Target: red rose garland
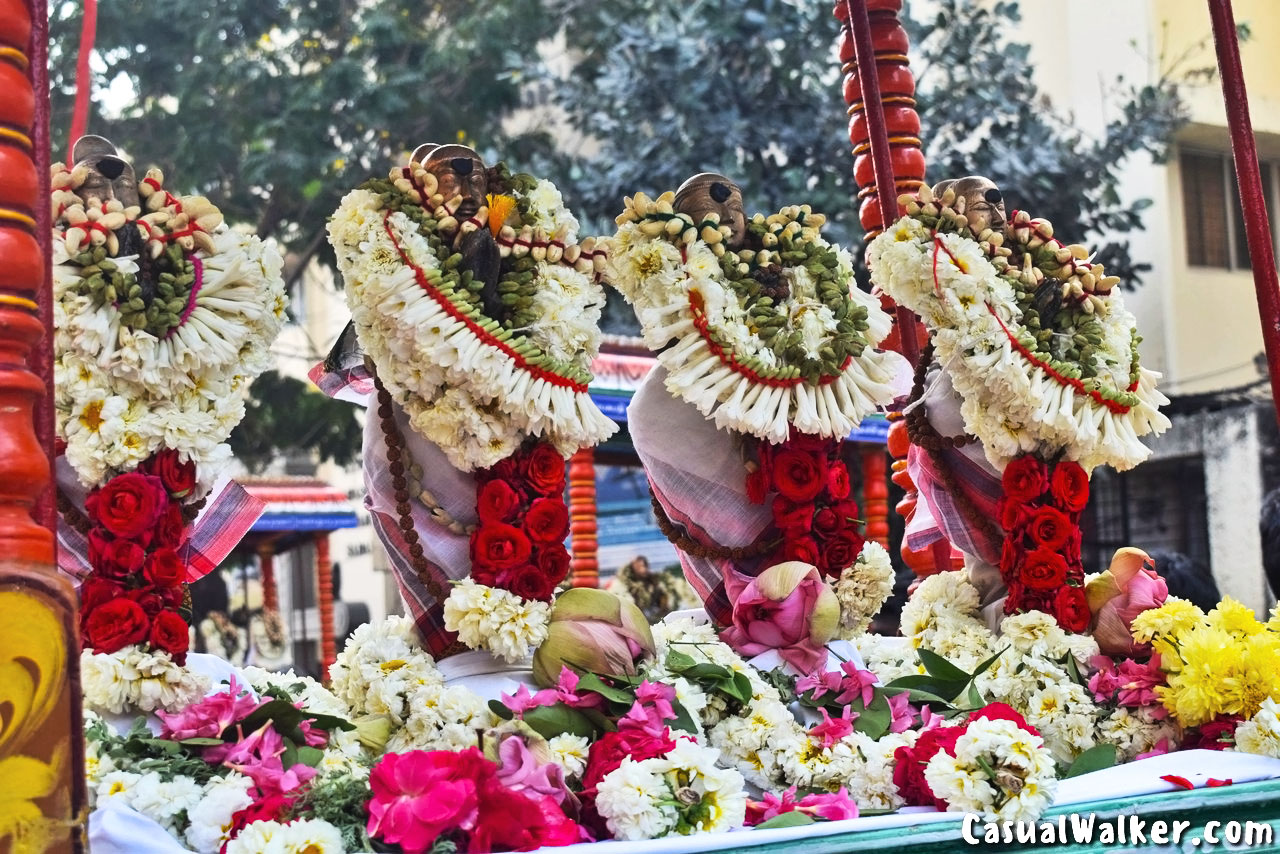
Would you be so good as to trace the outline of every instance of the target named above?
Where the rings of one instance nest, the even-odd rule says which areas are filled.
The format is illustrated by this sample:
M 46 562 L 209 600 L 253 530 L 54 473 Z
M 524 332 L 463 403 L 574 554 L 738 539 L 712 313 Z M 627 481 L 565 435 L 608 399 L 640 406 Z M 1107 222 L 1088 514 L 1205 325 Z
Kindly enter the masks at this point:
M 1079 464 L 1067 460 L 1050 466 L 1027 454 L 1010 462 L 1002 477 L 1004 496 L 1001 508 L 1001 520 L 1006 536 L 1000 566 L 1001 574 L 1009 592 L 1004 611 L 1009 614 L 1038 610 L 1051 614 L 1064 629 L 1074 632 L 1085 632 L 1091 619 L 1083 587 L 1084 582 L 1079 521 L 1089 497 L 1089 478 Z
M 824 576 L 837 579 L 844 569 L 854 564 L 865 542 L 857 528 L 859 512 L 858 504 L 850 498 L 851 487 L 848 469 L 839 456 L 840 442 L 795 432 L 784 444 L 759 443 L 759 466 L 748 474 L 746 485 L 749 501 L 762 505 L 771 491 L 776 493 L 771 504 L 773 520 L 782 540 L 768 562 L 800 561 L 816 565 Z
M 196 481 L 194 463 L 181 461 L 176 451 L 164 450 L 145 461 L 136 471 L 118 475 L 87 496 L 86 513 L 92 525 L 88 535 L 91 574 L 81 586 L 81 633 L 84 647 L 107 655 L 132 644 L 145 643 L 172 656 L 178 664 L 184 664 L 189 642 L 188 624 L 177 612 L 184 599 L 183 584 L 188 569 L 177 552 L 185 531 L 180 500 L 191 493 Z
M 549 602 L 557 586 L 567 576 L 570 560 L 563 542 L 569 531 L 569 512 L 563 496 L 566 483 L 564 460 L 551 444 L 536 442 L 490 468 L 476 472 L 478 525 L 471 535 L 471 578 L 479 584 L 506 590 L 525 599 Z

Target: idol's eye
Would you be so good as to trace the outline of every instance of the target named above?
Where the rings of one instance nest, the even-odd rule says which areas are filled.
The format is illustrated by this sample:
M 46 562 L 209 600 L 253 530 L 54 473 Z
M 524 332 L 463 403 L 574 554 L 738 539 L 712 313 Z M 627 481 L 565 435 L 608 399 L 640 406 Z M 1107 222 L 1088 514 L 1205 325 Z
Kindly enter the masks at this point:
M 450 162 L 450 166 L 453 172 L 458 175 L 469 175 L 472 171 L 474 165 L 471 159 L 463 157 L 453 158 Z
M 722 182 L 714 182 L 710 188 L 710 195 L 715 202 L 722 204 L 727 201 L 731 194 L 730 188 Z
M 985 191 L 984 196 L 985 199 L 993 204 L 997 204 L 1002 202 L 1002 193 L 997 189 L 991 188 Z

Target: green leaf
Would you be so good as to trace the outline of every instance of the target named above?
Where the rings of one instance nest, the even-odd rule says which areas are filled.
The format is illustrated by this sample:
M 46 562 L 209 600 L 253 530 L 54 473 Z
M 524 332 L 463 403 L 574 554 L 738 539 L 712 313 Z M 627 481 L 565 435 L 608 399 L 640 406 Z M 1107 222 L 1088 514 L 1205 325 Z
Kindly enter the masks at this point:
M 1010 648 L 1006 646 L 1005 648 L 1000 650 L 981 663 L 973 672 L 972 678 L 976 678 L 987 671 L 1003 653 Z
M 580 712 L 561 703 L 550 706 L 537 707 L 524 712 L 523 721 L 545 738 L 550 739 L 561 734 L 568 733 L 593 740 L 597 734 L 596 728 L 588 718 Z
M 729 684 L 722 685 L 721 690 L 725 693 L 741 702 L 746 703 L 750 701 L 753 695 L 753 691 L 750 680 L 745 673 L 735 672 Z
M 1069 674 L 1072 680 L 1082 686 L 1086 686 L 1086 681 L 1082 676 L 1079 670 L 1077 662 L 1073 654 L 1068 653 L 1064 660 Z
M 177 743 L 185 747 L 196 747 L 217 746 L 225 744 L 222 738 L 200 737 L 192 737 L 194 738 L 183 739 Z
M 969 704 L 974 708 L 980 708 L 986 705 L 986 704 L 981 694 L 976 687 L 976 683 L 970 682 L 968 686 L 967 697 Z
M 855 729 L 873 739 L 879 739 L 888 731 L 892 722 L 892 712 L 886 697 L 882 692 L 876 691 L 870 705 L 860 710 L 861 698 L 851 706 L 855 712 L 859 712 L 859 716 L 853 725 Z
M 323 190 L 325 186 L 324 181 L 318 178 L 310 181 L 303 185 L 301 189 L 301 193 L 303 198 L 308 201 L 314 200 Z
M 696 660 L 691 656 L 677 650 L 672 649 L 668 651 L 666 662 L 667 668 L 674 673 L 681 673 L 693 667 L 697 664 Z
M 635 700 L 634 693 L 610 686 L 594 673 L 585 673 L 579 677 L 578 690 L 596 693 L 611 701 L 625 704 L 629 707 Z
M 499 700 L 488 700 L 488 706 L 491 711 L 502 720 L 512 720 L 515 714 Z
M 673 705 L 673 710 L 676 715 L 674 719 L 667 719 L 672 721 L 672 727 L 679 730 L 693 734 L 697 733 L 697 727 L 691 715 L 684 705 L 676 701 Z
M 970 675 L 944 658 L 929 650 L 922 647 L 917 652 L 921 663 L 929 674 L 937 678 L 948 681 L 959 681 L 963 684 L 970 680 Z
M 805 813 L 797 811 L 790 811 L 777 816 L 753 827 L 752 830 L 760 830 L 803 826 L 815 823 L 815 819 Z
M 688 679 L 699 679 L 720 680 L 728 678 L 732 678 L 733 672 L 723 666 L 710 663 L 698 663 L 684 670 L 681 675 Z
M 324 753 L 322 749 L 308 745 L 301 745 L 296 747 L 295 752 L 295 761 L 311 767 L 317 767 L 323 758 Z
M 1117 751 L 1114 745 L 1108 744 L 1099 744 L 1081 753 L 1071 765 L 1064 778 L 1069 778 L 1111 767 L 1116 764 L 1117 756 Z

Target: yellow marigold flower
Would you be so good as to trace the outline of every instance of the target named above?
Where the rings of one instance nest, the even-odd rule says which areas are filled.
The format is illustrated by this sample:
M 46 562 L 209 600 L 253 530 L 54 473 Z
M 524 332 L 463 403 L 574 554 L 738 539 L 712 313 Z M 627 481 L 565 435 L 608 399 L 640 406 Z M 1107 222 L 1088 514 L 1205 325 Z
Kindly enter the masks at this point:
M 1134 618 L 1131 628 L 1135 641 L 1142 643 L 1148 643 L 1158 636 L 1176 638 L 1202 623 L 1205 615 L 1198 607 L 1186 600 L 1170 596 L 1161 607 L 1144 611 Z
M 1269 697 L 1280 697 L 1280 668 L 1276 667 L 1280 659 L 1280 636 L 1270 632 L 1259 632 L 1243 640 L 1241 660 L 1243 671 L 1240 688 L 1241 702 L 1241 712 L 1246 718 L 1254 716 Z
M 1229 597 L 1224 597 L 1220 604 L 1207 615 L 1208 622 L 1214 626 L 1237 635 L 1250 636 L 1263 631 L 1264 627 L 1256 618 L 1252 609 Z
M 1182 668 L 1168 675 L 1168 689 L 1158 692 L 1164 704 L 1184 726 L 1194 726 L 1207 722 L 1220 714 L 1238 712 L 1242 704 L 1245 673 L 1243 645 L 1228 632 L 1215 627 L 1201 626 L 1181 637 L 1179 651 L 1184 663 Z
M 1273 632 L 1280 632 L 1280 602 L 1270 611 L 1271 617 L 1267 624 L 1267 628 Z

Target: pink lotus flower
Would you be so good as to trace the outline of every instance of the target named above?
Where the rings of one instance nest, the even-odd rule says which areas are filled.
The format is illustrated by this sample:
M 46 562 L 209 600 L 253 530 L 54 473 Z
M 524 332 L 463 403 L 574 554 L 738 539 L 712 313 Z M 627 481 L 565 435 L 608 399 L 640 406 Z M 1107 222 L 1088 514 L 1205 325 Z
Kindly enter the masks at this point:
M 839 601 L 813 565 L 796 561 L 774 565 L 749 582 L 732 571 L 726 576 L 726 589 L 733 603 L 732 625 L 720 636 L 743 656 L 753 656 L 775 649 L 785 661 L 802 674 L 814 671 L 825 659 L 824 645 L 835 636 L 840 613 Z
M 169 713 L 157 709 L 156 714 L 162 722 L 161 738 L 176 741 L 192 738 L 219 738 L 233 724 L 245 718 L 259 706 L 260 702 L 246 692 L 245 688 L 237 683 L 233 674 L 227 689 L 184 708 L 180 713 Z
M 1108 570 L 1089 581 L 1086 590 L 1089 608 L 1093 615 L 1091 631 L 1102 653 L 1117 656 L 1130 656 L 1150 650 L 1146 645 L 1135 644 L 1131 631 L 1132 620 L 1141 612 L 1162 606 L 1168 595 L 1168 588 L 1164 580 L 1145 565 L 1151 561 L 1147 553 L 1135 548 L 1122 548 L 1116 552 Z
M 413 751 L 402 754 L 386 754 L 372 768 L 369 780 L 372 796 L 368 804 L 369 818 L 366 830 L 370 836 L 403 848 L 406 854 L 421 854 L 430 850 L 436 839 L 446 832 L 455 829 L 471 831 L 479 818 L 479 791 L 485 782 L 495 776 L 496 768 L 475 747 L 462 751 Z
M 856 803 L 849 797 L 846 789 L 842 787 L 835 793 L 810 794 L 797 801 L 795 797 L 797 789 L 794 785 L 782 793 L 781 798 L 770 792 L 766 792 L 762 801 L 747 800 L 746 826 L 755 826 L 785 813 L 797 811 L 825 820 L 840 820 L 856 818 L 858 814 Z
M 849 706 L 845 706 L 842 716 L 834 719 L 830 717 L 825 707 L 819 709 L 824 719 L 822 723 L 816 725 L 808 731 L 808 735 L 821 743 L 825 747 L 833 746 L 853 732 L 853 722 L 857 716 Z
M 1116 702 L 1120 705 L 1133 708 L 1149 708 L 1153 717 L 1163 718 L 1167 713 L 1154 688 L 1166 684 L 1165 674 L 1160 670 L 1160 657 L 1154 654 L 1149 661 L 1141 663 L 1132 659 L 1124 659 L 1117 665 L 1109 656 L 1099 655 L 1090 659 L 1090 664 L 1097 668 L 1097 672 L 1089 679 L 1089 688 L 1097 702 Z

